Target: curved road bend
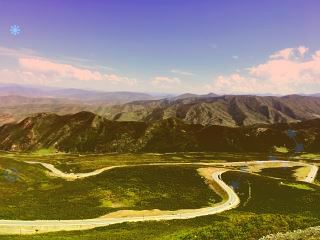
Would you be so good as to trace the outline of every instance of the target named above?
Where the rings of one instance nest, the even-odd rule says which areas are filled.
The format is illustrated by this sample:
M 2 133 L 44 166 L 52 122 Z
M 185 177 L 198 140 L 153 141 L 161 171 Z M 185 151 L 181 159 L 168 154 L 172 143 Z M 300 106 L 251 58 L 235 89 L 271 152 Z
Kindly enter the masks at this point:
M 0 234 L 33 234 L 47 232 L 62 231 L 81 230 L 90 229 L 98 227 L 127 222 L 153 221 L 181 219 L 187 219 L 219 213 L 235 208 L 240 204 L 240 199 L 231 187 L 230 187 L 220 179 L 222 173 L 227 170 L 221 170 L 212 174 L 212 178 L 224 189 L 228 196 L 227 200 L 219 205 L 215 206 L 191 210 L 186 210 L 182 212 L 177 211 L 172 214 L 160 215 L 156 216 L 134 217 L 105 218 L 100 218 L 80 220 L 37 220 L 33 221 L 17 220 L 0 220 Z
M 307 176 L 303 181 L 310 183 L 314 182 L 315 178 L 316 178 L 319 167 L 315 165 L 306 163 L 278 160 L 274 160 L 272 161 L 258 161 L 238 162 L 234 162 L 212 163 L 158 163 L 151 163 L 131 165 L 124 165 L 112 166 L 99 169 L 95 170 L 91 172 L 83 173 L 65 173 L 56 168 L 54 165 L 46 163 L 31 161 L 26 161 L 26 163 L 33 164 L 40 164 L 51 172 L 54 176 L 63 178 L 67 180 L 75 180 L 80 178 L 84 178 L 100 174 L 105 171 L 115 168 L 125 167 L 132 166 L 147 166 L 170 165 L 194 165 L 217 166 L 229 167 L 234 166 L 240 166 L 256 164 L 275 163 L 281 163 L 294 165 L 295 164 L 310 167 L 310 171 Z

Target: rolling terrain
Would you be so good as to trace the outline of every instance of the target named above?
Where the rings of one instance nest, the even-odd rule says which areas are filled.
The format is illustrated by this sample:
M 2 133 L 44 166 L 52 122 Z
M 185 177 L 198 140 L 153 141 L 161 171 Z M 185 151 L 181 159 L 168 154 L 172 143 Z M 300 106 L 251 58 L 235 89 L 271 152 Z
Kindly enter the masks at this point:
M 246 126 L 256 124 L 265 124 L 282 123 L 303 121 L 320 117 L 320 98 L 308 96 L 292 95 L 281 97 L 266 96 L 240 95 L 211 96 L 207 97 L 194 97 L 192 96 L 173 99 L 168 99 L 145 101 L 138 101 L 127 103 L 122 105 L 110 106 L 100 109 L 97 113 L 111 120 L 124 121 L 141 121 L 150 122 L 174 117 L 179 119 L 188 124 L 216 125 L 229 126 L 233 127 L 238 126 Z
M 143 235 L 143 239 L 221 239 L 231 239 L 235 236 L 239 239 L 257 239 L 263 236 L 280 231 L 286 232 L 299 228 L 303 228 L 319 224 L 319 187 L 313 184 L 305 182 L 297 182 L 291 178 L 277 179 L 241 171 L 227 171 L 220 175 L 221 173 L 213 176 L 215 181 L 223 185 L 225 189 L 230 191 L 229 198 L 230 202 L 220 205 L 227 210 L 234 204 L 239 205 L 236 209 L 221 213 L 217 204 L 216 208 L 218 215 L 214 216 L 204 216 L 196 218 L 192 215 L 185 214 L 175 216 L 171 215 L 167 219 L 177 219 L 172 221 L 148 221 L 142 225 L 138 223 L 129 223 L 85 231 L 87 227 L 91 228 L 91 223 L 87 226 L 87 220 L 63 221 L 56 220 L 50 221 L 13 221 L 1 220 L 2 228 L 6 226 L 16 227 L 15 232 L 19 234 L 20 229 L 28 228 L 34 236 L 0 236 L 0 239 L 85 239 L 89 238 L 132 239 Z M 76 184 L 46 174 L 39 166 L 27 165 L 21 161 L 14 161 L 7 159 L 1 159 L 1 167 L 13 165 L 21 171 L 16 183 L 7 184 L 4 179 L 0 179 L 5 189 L 1 189 L 14 198 L 20 198 L 19 202 L 43 205 L 42 194 L 54 193 L 56 197 L 47 199 L 54 200 L 41 211 L 30 211 L 29 207 L 25 208 L 23 203 L 15 213 L 11 207 L 4 208 L 21 217 L 29 219 L 31 213 L 44 218 L 49 218 L 57 214 L 71 216 L 65 211 L 48 211 L 59 207 L 59 201 L 63 204 L 74 205 L 70 211 L 80 205 L 79 199 L 71 190 L 78 191 L 82 189 L 75 186 L 58 194 L 65 186 Z M 135 187 L 137 183 L 144 185 L 141 189 L 148 189 L 149 194 L 141 194 L 145 202 L 140 207 L 146 208 L 151 200 L 159 206 L 158 195 L 159 190 L 164 198 L 162 202 L 166 204 L 168 200 L 163 194 L 178 197 L 177 191 L 173 191 L 169 185 L 178 189 L 182 187 L 193 188 L 190 183 L 196 183 L 195 190 L 203 192 L 207 191 L 204 185 L 198 189 L 201 184 L 201 178 L 196 181 L 188 179 L 192 171 L 176 166 L 173 172 L 165 165 L 159 168 L 153 165 L 155 172 L 166 170 L 161 175 L 152 173 L 145 175 L 148 171 L 135 171 L 133 167 L 124 166 L 124 174 L 116 174 L 111 178 L 105 181 L 108 174 L 101 173 L 95 176 L 88 177 L 88 182 L 82 186 L 92 192 L 94 187 L 101 187 L 105 184 L 118 187 L 109 187 L 113 193 L 119 193 L 119 185 L 129 189 L 131 181 Z M 158 220 L 166 220 L 167 216 L 163 215 L 159 219 L 155 216 L 133 217 L 131 221 Z M 56 227 L 51 230 L 68 229 L 81 230 L 83 231 L 63 232 L 41 234 L 45 229 L 49 229 L 51 225 Z M 109 219 L 93 219 L 92 224 L 103 225 L 118 220 L 115 218 Z M 221 165 L 225 167 L 240 166 L 249 162 L 229 162 L 211 165 Z M 22 188 L 26 183 L 30 187 L 24 190 L 33 201 L 28 202 L 28 198 L 16 191 L 18 187 Z M 192 191 L 187 195 L 194 194 L 193 198 L 181 196 L 179 204 L 183 204 L 185 200 L 189 201 L 198 196 Z M 163 182 L 167 182 L 168 187 L 157 188 L 158 177 Z M 240 202 L 231 199 L 239 195 Z M 81 186 L 83 178 L 75 181 Z M 67 202 L 61 198 L 62 194 L 67 198 Z M 98 197 L 110 198 L 109 194 Z M 93 194 L 85 194 L 86 197 L 93 197 Z M 3 196 L 3 201 L 8 201 L 7 197 Z M 250 164 L 262 164 L 258 161 Z M 128 175 L 128 179 L 124 180 L 124 175 Z M 121 180 L 116 184 L 115 179 Z M 112 174 L 113 170 L 106 170 Z M 88 205 L 86 209 L 94 206 Z M 42 183 L 38 188 L 37 183 Z M 92 214 L 91 211 L 84 214 Z M 180 174 L 178 169 L 183 170 Z M 147 228 L 141 227 L 145 224 Z M 199 209 L 194 209 L 196 213 Z M 28 233 L 23 230 L 23 234 Z M 97 179 L 98 175 L 101 180 Z M 223 183 L 227 183 L 230 187 Z
M 55 151 L 77 153 L 143 152 L 177 152 L 198 151 L 239 152 L 271 152 L 278 148 L 283 148 L 289 151 L 295 151 L 296 141 L 303 145 L 303 149 L 298 151 L 318 152 L 320 141 L 320 120 L 316 119 L 297 123 L 287 123 L 268 125 L 258 125 L 238 127 L 214 126 L 205 126 L 198 124 L 186 124 L 181 119 L 172 118 L 151 122 L 127 122 L 111 121 L 105 118 L 89 112 L 79 112 L 79 113 L 60 116 L 55 114 L 42 113 L 27 118 L 16 124 L 7 124 L 0 127 L 0 150 L 13 151 L 34 151 L 42 149 L 51 149 Z M 297 137 L 295 141 L 287 134 L 289 129 L 296 131 Z
M 95 101 L 64 98 L 50 98 L 40 97 L 34 98 L 10 95 L 12 96 L 0 96 L 0 124 L 12 122 L 17 122 L 30 115 L 45 112 L 61 114 L 67 114 L 76 113 L 82 111 L 90 111 L 105 117 L 110 120 L 121 121 L 137 121 L 152 122 L 169 118 L 177 118 L 188 124 L 216 125 L 236 127 L 237 126 L 246 126 L 254 124 L 269 124 L 276 123 L 297 122 L 317 118 L 320 116 L 320 98 L 303 96 L 273 97 L 239 96 L 203 97 L 180 97 L 169 99 L 142 101 L 136 101 L 117 105 L 121 100 L 115 102 L 104 100 Z
M 159 99 L 161 96 L 155 96 L 144 93 L 132 92 L 102 92 L 90 90 L 74 89 L 65 89 L 44 87 L 19 85 L 13 84 L 4 84 L 0 83 L 0 125 L 12 122 L 18 122 L 33 114 L 44 112 L 48 112 L 60 114 L 70 114 L 82 111 L 96 111 L 107 106 L 117 104 L 122 104 L 133 101 L 140 100 L 146 100 Z
M 102 92 L 74 89 L 62 89 L 40 88 L 11 85 L 0 86 L 0 125 L 13 122 L 18 122 L 34 114 L 46 112 L 60 114 L 74 114 L 81 111 L 89 111 L 114 121 L 122 121 L 153 122 L 170 118 L 176 118 L 188 124 L 200 124 L 206 126 L 217 125 L 234 127 L 239 126 L 248 126 L 256 124 L 268 124 L 297 122 L 314 119 L 320 117 L 320 98 L 316 95 L 309 96 L 297 95 L 281 96 L 229 95 L 220 96 L 213 93 L 200 95 L 188 93 L 176 96 L 152 95 L 143 93 L 127 92 Z

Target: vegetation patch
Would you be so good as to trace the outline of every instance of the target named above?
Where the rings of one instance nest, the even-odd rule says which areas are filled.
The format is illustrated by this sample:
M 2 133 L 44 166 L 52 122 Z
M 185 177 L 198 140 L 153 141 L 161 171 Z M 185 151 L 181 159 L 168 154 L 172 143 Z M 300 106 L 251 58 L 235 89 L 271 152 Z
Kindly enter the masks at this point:
M 262 170 L 258 173 L 261 175 L 273 177 L 285 179 L 290 180 L 294 180 L 296 179 L 295 172 L 297 169 L 301 168 L 300 166 L 290 167 L 283 166 L 283 167 L 266 168 L 260 169 Z
M 320 210 L 319 206 L 320 198 L 320 187 L 311 184 L 305 183 L 306 186 L 314 189 L 314 191 L 293 187 L 290 185 L 298 183 L 294 181 L 287 181 L 272 179 L 262 176 L 256 176 L 251 174 L 228 171 L 222 174 L 222 179 L 231 186 L 235 180 L 238 184 L 236 191 L 239 196 L 242 203 L 247 202 L 245 206 L 243 204 L 237 209 L 243 211 L 248 211 L 257 213 L 278 214 L 304 214 L 308 215 L 310 214 L 317 217 L 320 217 Z M 250 199 L 248 202 L 249 194 L 249 185 L 250 187 Z M 285 185 L 289 183 L 289 186 Z
M 314 191 L 316 190 L 308 185 L 300 183 L 282 183 L 282 185 L 283 185 L 295 188 L 305 190 L 309 190 Z
M 274 148 L 276 152 L 283 153 L 288 153 L 289 152 L 288 148 L 284 147 L 279 147 L 275 146 Z
M 320 187 L 306 183 L 300 183 L 292 180 L 279 180 L 237 171 L 230 171 L 222 174 L 222 180 L 234 188 L 241 200 L 241 204 L 237 209 L 214 215 L 185 220 L 159 221 L 120 224 L 84 231 L 61 232 L 28 236 L 0 236 L 0 240 L 89 240 L 97 239 L 128 240 L 221 240 L 255 240 L 266 235 L 279 232 L 286 232 L 313 226 L 320 225 Z M 2 169 L 9 167 L 14 168 L 20 173 L 17 183 L 28 182 L 23 186 L 30 186 L 28 191 L 33 192 L 37 187 L 48 192 L 58 190 L 49 190 L 52 185 L 63 190 L 70 197 L 65 205 L 60 204 L 66 214 L 73 214 L 80 211 L 84 217 L 85 209 L 95 214 L 99 211 L 106 212 L 110 210 L 123 209 L 123 205 L 132 206 L 124 209 L 148 209 L 150 203 L 165 207 L 167 203 L 175 204 L 171 201 L 177 201 L 179 194 L 182 200 L 179 205 L 207 204 L 209 200 L 205 192 L 213 193 L 196 172 L 196 168 L 192 167 L 172 166 L 164 166 L 160 168 L 155 166 L 135 167 L 115 169 L 95 177 L 74 181 L 82 184 L 73 185 L 73 183 L 47 177 L 40 166 L 24 164 L 20 162 L 14 161 L 11 156 L 0 161 Z M 7 188 L 3 188 L 4 179 L 1 178 L 0 213 L 6 213 L 6 219 L 10 208 L 12 214 L 18 216 L 14 208 L 3 207 L 3 193 L 13 194 L 22 191 L 20 198 L 16 201 L 11 202 L 11 206 L 18 206 L 19 201 L 23 203 L 25 192 L 22 188 L 14 187 L 16 183 L 5 183 Z M 86 193 L 92 198 L 88 203 L 95 201 L 95 205 L 91 206 L 86 204 L 80 205 L 85 199 L 78 200 L 73 193 L 88 188 L 94 189 Z M 95 158 L 102 165 L 109 161 L 103 156 L 95 156 L 82 165 L 77 159 L 77 166 L 81 168 L 90 164 L 95 165 Z M 167 161 L 173 154 L 168 156 L 162 155 L 153 155 L 154 159 Z M 71 164 L 72 158 L 66 154 L 66 159 L 59 159 Z M 147 161 L 147 155 L 141 155 L 142 157 L 139 161 Z M 180 193 L 194 192 L 189 197 Z M 121 157 L 116 155 L 112 159 L 121 161 Z M 53 199 L 58 201 L 61 195 L 56 194 Z M 193 184 L 199 180 L 202 187 Z M 132 203 L 126 203 L 127 199 L 131 199 Z M 44 183 L 38 187 L 38 181 Z M 34 201 L 40 196 L 33 196 Z M 54 213 L 50 212 L 49 216 L 53 217 Z M 129 155 L 124 161 L 131 159 Z M 121 207 L 114 204 L 122 203 Z M 154 201 L 160 198 L 164 201 Z M 295 170 L 291 169 L 290 176 Z M 313 192 L 306 188 L 313 188 Z M 111 185 L 115 188 L 105 187 Z M 35 214 L 41 214 L 40 210 Z M 161 189 L 160 183 L 164 185 Z M 177 183 L 172 185 L 172 181 Z M 77 191 L 72 189 L 77 187 Z M 183 184 L 179 179 L 183 180 Z
M 166 166 L 150 166 L 128 167 L 110 170 L 95 176 L 74 181 L 66 181 L 60 178 L 56 178 L 48 177 L 41 166 L 37 165 L 32 165 L 7 159 L 8 160 L 1 159 L 0 163 L 2 176 L 0 179 L 0 219 L 74 219 L 95 218 L 117 210 L 143 210 L 154 209 L 167 210 L 190 209 L 205 207 L 221 201 L 221 198 L 215 193 L 198 173 L 196 167 Z M 9 168 L 17 169 L 17 178 L 15 182 L 8 181 L 4 176 L 4 170 Z

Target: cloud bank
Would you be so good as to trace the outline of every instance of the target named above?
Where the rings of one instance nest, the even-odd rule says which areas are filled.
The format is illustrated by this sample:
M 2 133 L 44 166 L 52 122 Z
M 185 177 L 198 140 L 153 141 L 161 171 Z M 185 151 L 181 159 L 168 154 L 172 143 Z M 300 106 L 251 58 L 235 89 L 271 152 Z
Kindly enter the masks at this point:
M 126 87 L 134 86 L 137 82 L 136 80 L 128 77 L 112 73 L 106 73 L 99 70 L 94 70 L 91 68 L 80 67 L 70 64 L 66 64 L 52 59 L 40 57 L 32 50 L 24 49 L 19 50 L 0 47 L 0 55 L 3 56 L 15 59 L 18 65 L 13 69 L 5 68 L 0 70 L 0 77 L 7 82 L 16 83 L 51 85 L 57 83 L 71 80 L 77 82 L 77 81 L 84 82 L 82 81 L 91 82 L 104 82 L 113 85 L 120 85 Z
M 248 93 L 252 94 L 259 93 L 263 94 L 267 93 L 272 94 L 310 93 L 313 93 L 315 89 L 320 89 L 320 50 L 310 53 L 309 57 L 305 56 L 310 52 L 308 48 L 304 46 L 300 46 L 296 48 L 286 48 L 271 54 L 265 63 L 252 66 L 248 68 L 242 73 L 234 73 L 227 75 L 219 75 L 212 84 L 206 86 L 207 90 L 222 93 L 244 94 Z

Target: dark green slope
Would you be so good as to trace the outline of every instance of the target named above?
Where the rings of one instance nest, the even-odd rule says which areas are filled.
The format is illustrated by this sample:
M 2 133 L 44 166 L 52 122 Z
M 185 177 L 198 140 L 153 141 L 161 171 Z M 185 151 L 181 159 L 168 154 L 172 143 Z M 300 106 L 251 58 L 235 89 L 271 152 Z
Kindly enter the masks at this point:
M 124 121 L 144 121 L 148 122 L 165 119 L 172 117 L 180 119 L 184 122 L 190 124 L 214 125 L 229 126 L 233 127 L 238 126 L 249 126 L 255 124 L 268 124 L 297 122 L 316 118 L 320 116 L 320 98 L 316 97 L 295 95 L 280 97 L 266 96 L 236 95 L 219 96 L 198 98 L 191 97 L 178 99 L 168 99 L 145 101 L 136 101 L 120 105 L 102 107 L 97 110 L 92 111 L 111 120 Z
M 283 146 L 294 150 L 295 142 L 287 136 L 288 129 L 295 129 L 297 133 L 296 141 L 303 144 L 306 151 L 315 152 L 320 152 L 320 119 L 306 121 L 300 123 L 264 125 L 257 125 L 245 127 L 205 126 L 198 124 L 187 124 L 176 118 L 170 118 L 149 123 L 143 122 L 127 122 L 111 121 L 89 112 L 81 112 L 76 114 L 62 116 L 44 113 L 29 117 L 17 124 L 8 124 L 0 127 L 0 150 L 32 151 L 44 148 L 53 148 L 59 151 L 68 152 L 94 152 L 98 153 L 115 152 L 166 152 L 189 151 L 221 151 L 244 152 L 271 152 L 274 146 Z

